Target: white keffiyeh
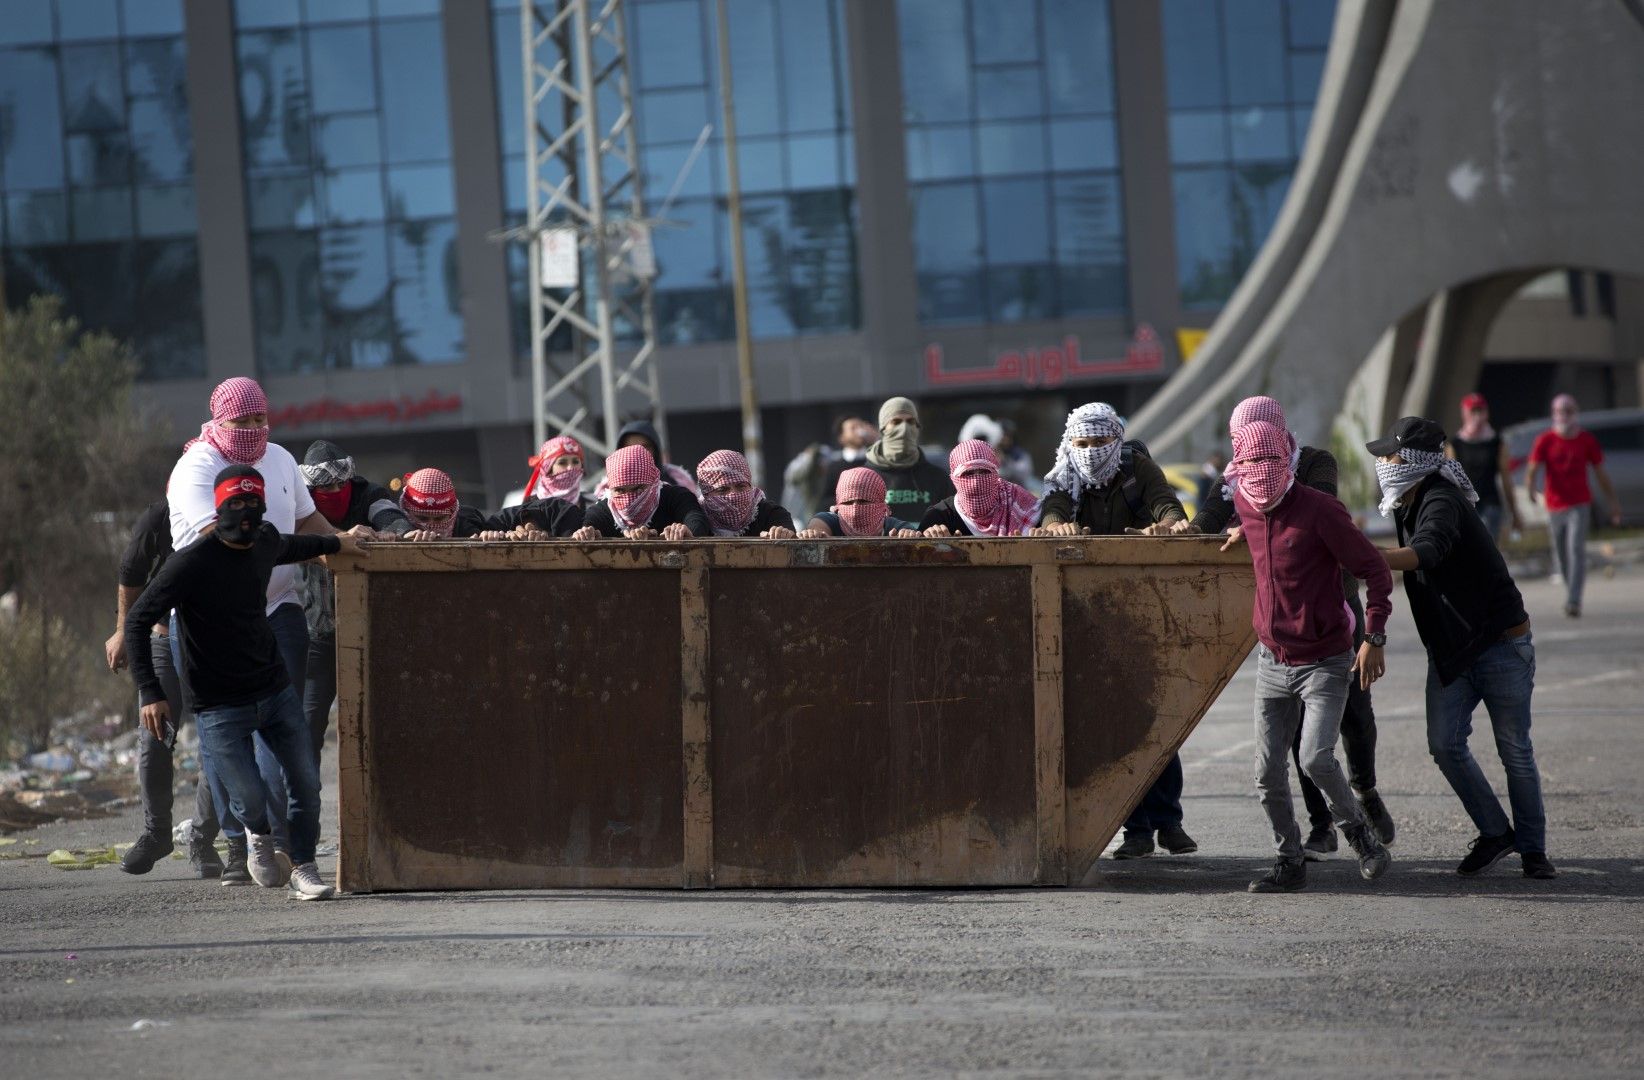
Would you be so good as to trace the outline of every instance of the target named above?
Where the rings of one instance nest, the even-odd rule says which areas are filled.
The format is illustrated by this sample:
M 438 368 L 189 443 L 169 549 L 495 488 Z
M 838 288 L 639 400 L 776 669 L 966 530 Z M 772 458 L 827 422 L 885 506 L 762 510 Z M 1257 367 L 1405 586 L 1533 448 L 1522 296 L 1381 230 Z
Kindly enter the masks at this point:
M 1084 488 L 1100 488 L 1112 480 L 1120 465 L 1125 422 L 1109 404 L 1097 402 L 1080 406 L 1069 414 L 1062 439 L 1057 448 L 1053 465 L 1045 477 L 1046 487 L 1067 491 L 1077 508 Z M 1101 447 L 1074 448 L 1071 443 L 1074 438 L 1111 436 L 1113 441 Z

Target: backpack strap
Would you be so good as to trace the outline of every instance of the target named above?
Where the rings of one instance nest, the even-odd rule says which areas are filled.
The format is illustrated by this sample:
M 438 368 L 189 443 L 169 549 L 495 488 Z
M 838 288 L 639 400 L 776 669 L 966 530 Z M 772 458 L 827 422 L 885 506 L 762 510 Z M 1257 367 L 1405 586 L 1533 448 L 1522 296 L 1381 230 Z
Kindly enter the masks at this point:
M 1123 478 L 1121 493 L 1133 517 L 1140 518 L 1147 516 L 1140 483 L 1135 473 L 1134 449 L 1128 442 L 1121 448 L 1120 463 L 1120 473 Z

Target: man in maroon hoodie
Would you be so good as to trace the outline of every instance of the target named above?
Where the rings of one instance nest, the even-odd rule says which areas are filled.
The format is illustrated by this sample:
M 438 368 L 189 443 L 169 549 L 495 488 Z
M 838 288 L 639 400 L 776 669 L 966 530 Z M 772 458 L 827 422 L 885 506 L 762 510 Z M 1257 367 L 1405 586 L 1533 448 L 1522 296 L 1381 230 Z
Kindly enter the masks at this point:
M 1383 875 L 1389 863 L 1388 853 L 1366 821 L 1334 753 L 1350 681 L 1355 672 L 1365 689 L 1384 672 L 1385 625 L 1391 612 L 1391 574 L 1373 544 L 1360 532 L 1338 499 L 1295 482 L 1291 451 L 1284 429 L 1260 420 L 1233 432 L 1234 505 L 1255 568 L 1255 602 L 1252 620 L 1259 639 L 1255 716 L 1258 792 L 1273 830 L 1278 857 L 1272 870 L 1249 885 L 1250 892 L 1294 892 L 1306 887 L 1306 866 L 1290 790 L 1288 753 L 1300 723 L 1300 766 L 1325 796 L 1335 821 L 1359 858 L 1361 875 L 1368 881 Z M 1353 655 L 1354 619 L 1343 592 L 1341 568 L 1368 585 L 1365 644 Z

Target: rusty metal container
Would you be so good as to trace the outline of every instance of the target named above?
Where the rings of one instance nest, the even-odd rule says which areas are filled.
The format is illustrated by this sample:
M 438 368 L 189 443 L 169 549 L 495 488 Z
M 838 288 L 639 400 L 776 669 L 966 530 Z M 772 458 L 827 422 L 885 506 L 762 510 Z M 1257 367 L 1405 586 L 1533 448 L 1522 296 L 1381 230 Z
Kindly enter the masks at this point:
M 1220 553 L 1215 538 L 1107 538 L 744 542 L 738 541 L 373 545 L 368 556 L 337 562 L 341 853 L 339 879 L 345 891 L 546 887 L 712 887 L 1029 885 L 1078 883 L 1251 649 L 1252 570 L 1245 552 Z

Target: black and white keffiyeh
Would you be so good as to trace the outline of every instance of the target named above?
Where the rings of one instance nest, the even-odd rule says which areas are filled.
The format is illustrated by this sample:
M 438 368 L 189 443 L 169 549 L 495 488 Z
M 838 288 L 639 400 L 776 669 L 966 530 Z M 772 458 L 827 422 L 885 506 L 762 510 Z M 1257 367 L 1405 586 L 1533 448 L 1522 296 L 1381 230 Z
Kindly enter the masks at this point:
M 1076 507 L 1085 488 L 1100 488 L 1112 480 L 1120 465 L 1125 422 L 1109 404 L 1096 402 L 1080 406 L 1069 414 L 1061 441 L 1056 450 L 1053 466 L 1044 478 L 1046 486 L 1068 492 Z M 1076 448 L 1070 444 L 1074 438 L 1111 436 L 1113 441 L 1101 447 Z
M 1377 460 L 1375 467 L 1378 481 L 1384 494 L 1378 508 L 1384 517 L 1391 517 L 1394 509 L 1400 506 L 1405 495 L 1417 484 L 1437 471 L 1457 486 L 1471 503 L 1478 503 L 1478 495 L 1460 463 L 1440 452 L 1403 448 L 1398 452 L 1403 462 L 1397 463 Z

